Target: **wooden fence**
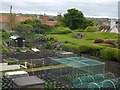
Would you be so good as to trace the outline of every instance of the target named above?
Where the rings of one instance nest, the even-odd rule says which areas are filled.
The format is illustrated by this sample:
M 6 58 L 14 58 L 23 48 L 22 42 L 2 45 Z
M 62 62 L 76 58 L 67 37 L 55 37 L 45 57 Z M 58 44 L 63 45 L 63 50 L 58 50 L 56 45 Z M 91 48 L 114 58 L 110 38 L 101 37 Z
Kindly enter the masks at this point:
M 80 55 L 87 58 L 89 58 L 100 61 L 105 63 L 105 72 L 112 72 L 116 77 L 120 77 L 120 63 L 119 62 L 115 62 L 106 60 L 96 57 L 84 54 Z

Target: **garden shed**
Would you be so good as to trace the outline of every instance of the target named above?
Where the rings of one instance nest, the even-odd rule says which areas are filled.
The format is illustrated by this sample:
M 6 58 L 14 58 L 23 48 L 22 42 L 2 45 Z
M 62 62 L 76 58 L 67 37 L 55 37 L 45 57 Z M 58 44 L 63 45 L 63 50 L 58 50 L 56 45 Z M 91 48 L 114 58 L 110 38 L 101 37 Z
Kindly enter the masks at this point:
M 13 35 L 15 36 L 10 36 L 10 43 L 8 43 L 12 46 L 21 47 L 25 47 L 25 38 L 21 37 L 17 35 Z

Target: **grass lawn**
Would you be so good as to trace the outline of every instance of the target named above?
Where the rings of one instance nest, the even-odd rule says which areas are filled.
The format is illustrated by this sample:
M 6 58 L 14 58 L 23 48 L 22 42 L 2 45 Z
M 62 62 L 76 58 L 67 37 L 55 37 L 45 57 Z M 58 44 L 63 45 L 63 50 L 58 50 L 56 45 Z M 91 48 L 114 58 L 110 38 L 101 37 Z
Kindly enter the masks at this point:
M 66 34 L 49 34 L 46 36 L 54 37 L 55 38 L 59 41 L 64 43 L 66 41 L 70 43 L 70 44 L 79 45 L 77 46 L 84 45 L 94 45 L 98 46 L 105 47 L 107 46 L 108 48 L 108 46 L 111 47 L 110 45 L 99 44 L 95 44 L 93 43 L 95 39 L 101 39 L 106 40 L 110 39 L 108 40 L 113 40 L 117 41 L 118 39 L 118 35 L 114 33 L 102 32 L 72 32 L 74 33 Z M 84 39 L 77 39 L 73 37 L 76 33 L 83 33 L 86 35 L 82 38 Z

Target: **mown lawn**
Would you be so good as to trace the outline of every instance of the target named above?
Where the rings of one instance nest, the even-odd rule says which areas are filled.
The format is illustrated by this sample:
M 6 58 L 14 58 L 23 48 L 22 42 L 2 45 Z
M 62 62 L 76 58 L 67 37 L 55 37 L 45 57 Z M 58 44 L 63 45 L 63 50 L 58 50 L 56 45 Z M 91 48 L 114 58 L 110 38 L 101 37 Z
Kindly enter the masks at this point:
M 77 46 L 84 45 L 94 45 L 98 46 L 105 47 L 107 46 L 108 48 L 108 46 L 111 47 L 110 45 L 100 44 L 95 44 L 93 43 L 95 39 L 111 40 L 117 41 L 118 39 L 118 35 L 114 33 L 102 32 L 72 32 L 74 33 L 66 34 L 48 34 L 47 36 L 53 37 L 59 41 L 65 43 L 65 41 L 69 42 L 70 44 L 79 45 Z M 76 33 L 83 33 L 86 35 L 82 38 L 84 39 L 77 39 L 73 37 Z

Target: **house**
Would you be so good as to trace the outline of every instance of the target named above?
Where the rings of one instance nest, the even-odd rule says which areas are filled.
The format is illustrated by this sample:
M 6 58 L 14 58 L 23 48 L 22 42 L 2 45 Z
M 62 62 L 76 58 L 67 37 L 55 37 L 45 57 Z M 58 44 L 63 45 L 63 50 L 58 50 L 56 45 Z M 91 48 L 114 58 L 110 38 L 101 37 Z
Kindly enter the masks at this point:
M 11 16 L 8 12 L 6 15 L 1 15 L 0 18 L 0 29 L 10 30 L 14 29 L 16 25 L 26 20 L 27 20 L 31 19 L 29 20 L 36 19 L 37 19 L 41 21 L 43 25 L 44 24 L 49 26 L 53 26 L 58 22 L 62 20 L 62 16 L 61 15 L 57 15 L 57 19 L 56 20 L 50 19 L 49 18 L 47 15 L 24 15 L 20 14 L 22 15 L 11 14 Z
M 45 82 L 36 76 L 31 76 L 27 77 L 23 77 L 12 79 L 12 83 L 13 89 L 17 89 L 16 90 L 19 88 L 19 90 L 28 90 L 26 89 L 37 90 L 35 89 L 40 90 L 44 90 L 44 88 Z
M 99 23 L 98 26 L 99 31 L 104 32 L 106 32 L 110 30 L 110 25 L 107 24 L 102 22 L 103 23 Z
M 4 30 L 9 29 L 9 23 L 10 21 L 8 16 L 0 16 L 0 29 L 6 29 Z
M 29 19 L 33 19 L 33 17 L 31 16 L 17 15 L 13 14 L 11 17 L 10 14 L 6 14 L 8 15 L 1 15 L 0 18 L 0 29 L 10 30 L 16 26 L 17 24 Z
M 120 34 L 120 31 L 118 30 L 117 23 L 113 20 L 115 19 L 111 19 L 110 27 L 110 31 L 111 33 L 115 33 Z
M 50 19 L 49 19 L 47 15 L 44 15 L 42 21 L 41 19 L 42 24 L 44 24 L 49 26 L 53 26 L 58 22 Z

